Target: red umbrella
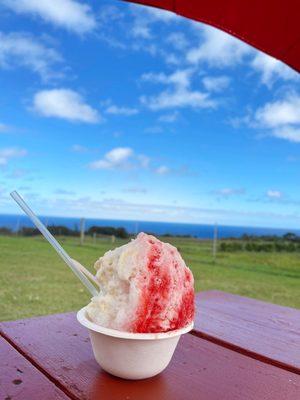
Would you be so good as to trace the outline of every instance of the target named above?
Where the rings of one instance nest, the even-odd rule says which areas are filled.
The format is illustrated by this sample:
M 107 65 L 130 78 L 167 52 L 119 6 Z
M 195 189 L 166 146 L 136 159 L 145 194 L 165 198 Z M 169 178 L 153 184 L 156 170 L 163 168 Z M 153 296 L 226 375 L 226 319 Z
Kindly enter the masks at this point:
M 300 72 L 300 0 L 145 0 L 133 0 L 132 2 L 169 10 L 188 18 L 206 23 L 222 30 L 238 38 L 264 52 L 284 62 L 299 72 Z

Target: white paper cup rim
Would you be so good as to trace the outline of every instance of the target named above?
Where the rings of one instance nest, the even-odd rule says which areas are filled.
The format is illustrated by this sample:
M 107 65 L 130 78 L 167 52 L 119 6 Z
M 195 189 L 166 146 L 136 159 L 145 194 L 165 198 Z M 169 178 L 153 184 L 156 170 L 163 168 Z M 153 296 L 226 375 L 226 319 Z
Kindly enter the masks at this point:
M 183 328 L 166 332 L 158 333 L 136 333 L 120 331 L 100 326 L 94 323 L 87 318 L 86 311 L 86 306 L 77 312 L 77 318 L 78 322 L 87 328 L 93 331 L 101 333 L 109 336 L 126 339 L 145 340 L 149 340 L 166 339 L 178 336 L 188 332 L 192 330 L 195 322 L 193 322 Z

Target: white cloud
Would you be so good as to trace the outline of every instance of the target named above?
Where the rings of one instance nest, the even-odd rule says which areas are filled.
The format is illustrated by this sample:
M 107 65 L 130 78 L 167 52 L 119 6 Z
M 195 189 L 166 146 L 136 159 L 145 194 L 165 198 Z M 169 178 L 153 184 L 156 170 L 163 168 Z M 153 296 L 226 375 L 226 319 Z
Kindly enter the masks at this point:
M 203 108 L 211 108 L 215 106 L 215 103 L 210 99 L 208 94 L 196 91 L 181 90 L 173 91 L 164 91 L 157 96 L 149 97 L 141 97 L 141 102 L 148 107 L 153 110 L 158 110 L 163 109 L 184 107 Z
M 154 20 L 167 23 L 171 21 L 174 21 L 179 18 L 175 13 L 164 10 L 158 8 L 146 6 L 136 6 L 135 8 L 141 9 L 141 12 L 145 13 L 145 15 L 148 15 Z
M 71 196 L 75 195 L 75 192 L 74 191 L 70 191 L 65 189 L 58 189 L 56 190 L 55 190 L 54 194 L 60 195 L 64 195 Z
M 59 77 L 63 74 L 57 72 L 54 68 L 56 64 L 62 63 L 62 58 L 56 50 L 47 46 L 41 41 L 27 34 L 21 33 L 15 33 L 5 34 L 0 32 L 0 67 L 7 69 L 20 65 L 27 68 L 40 75 L 43 80 L 47 80 L 51 78 Z
M 240 195 L 245 194 L 245 189 L 243 188 L 223 188 L 215 191 L 213 193 L 217 194 L 218 196 L 227 197 L 233 196 L 236 195 Z
M 234 66 L 238 63 L 241 62 L 244 56 L 251 53 L 252 49 L 250 46 L 230 35 L 215 28 L 205 25 L 201 25 L 201 30 L 199 30 L 202 34 L 200 44 L 196 47 L 189 50 L 186 55 L 187 61 L 193 64 L 204 62 L 214 67 Z
M 150 29 L 148 25 L 149 24 L 144 23 L 140 21 L 136 21 L 132 28 L 131 32 L 132 36 L 145 39 L 151 39 L 152 37 Z
M 153 83 L 174 84 L 175 86 L 183 88 L 187 88 L 190 84 L 192 73 L 193 71 L 190 69 L 186 69 L 184 70 L 177 70 L 174 72 L 168 75 L 163 73 L 146 73 L 142 75 L 141 79 Z
M 181 63 L 181 59 L 180 55 L 177 55 L 168 51 L 163 51 L 165 50 L 160 49 L 160 54 L 162 58 L 167 64 L 174 65 L 180 65 Z
M 283 63 L 259 51 L 240 40 L 216 28 L 202 24 L 196 24 L 196 30 L 199 34 L 199 45 L 190 49 L 186 53 L 186 60 L 192 64 L 197 64 L 204 63 L 215 68 L 234 67 L 238 64 L 245 62 L 256 72 L 260 73 L 261 77 L 261 82 L 270 88 L 276 79 L 282 79 L 286 81 L 299 79 L 299 74 Z
M 146 169 L 149 167 L 150 162 L 150 158 L 143 154 L 136 154 L 132 148 L 128 147 L 116 147 L 105 154 L 104 157 L 98 160 L 94 161 L 89 164 L 89 168 L 95 170 L 99 169 L 112 170 L 129 170 L 141 168 Z
M 129 147 L 117 147 L 108 152 L 104 155 L 104 158 L 93 162 L 88 165 L 92 169 L 108 169 L 125 168 L 123 167 L 128 168 L 129 164 L 129 160 L 133 157 L 134 153 L 133 149 Z
M 179 206 L 171 205 L 167 203 L 161 204 L 131 202 L 118 198 L 105 198 L 101 199 L 97 198 L 73 196 L 65 196 L 64 198 L 59 196 L 53 197 L 48 196 L 36 198 L 33 205 L 36 210 L 42 207 L 45 215 L 57 215 L 57 211 L 71 217 L 84 215 L 88 218 L 96 217 L 99 218 L 115 218 L 130 220 L 151 220 L 155 221 L 194 222 L 200 221 L 210 224 L 216 220 L 220 224 L 229 225 L 234 223 L 238 225 L 246 226 L 250 219 L 254 225 L 261 226 L 263 220 L 268 220 L 270 225 L 275 227 L 286 226 L 287 223 L 296 228 L 300 220 L 300 214 L 296 212 L 289 212 L 277 213 L 269 211 L 256 211 L 229 209 L 220 209 Z
M 47 117 L 55 117 L 75 122 L 95 123 L 100 122 L 101 118 L 97 110 L 94 109 L 86 103 L 79 93 L 69 89 L 61 88 L 62 89 L 43 90 L 35 94 L 33 102 L 34 110 L 40 114 Z
M 137 157 L 137 158 L 139 161 L 142 168 L 148 168 L 150 161 L 150 157 L 147 156 L 142 154 L 139 154 Z
M 114 164 L 118 164 L 121 162 L 123 162 L 133 155 L 133 151 L 131 148 L 127 147 L 120 147 L 112 150 L 106 154 L 106 159 L 110 162 Z
M 286 127 L 278 128 L 273 130 L 272 133 L 273 136 L 278 138 L 285 139 L 291 142 L 296 142 L 300 143 L 300 126 L 296 128 L 291 126 L 284 126 Z
M 2 0 L 2 4 L 19 14 L 31 14 L 55 25 L 79 34 L 83 34 L 91 31 L 96 28 L 96 21 L 90 6 L 74 0 Z
M 203 86 L 204 84 L 205 89 L 211 92 L 218 92 L 223 90 L 229 86 L 230 82 L 230 78 L 226 76 L 219 76 L 215 77 L 209 76 L 207 76 L 202 79 Z
M 179 115 L 180 114 L 176 111 L 171 113 L 161 115 L 158 120 L 161 122 L 172 123 L 176 121 L 177 121 Z
M 251 63 L 252 67 L 261 74 L 261 82 L 270 88 L 276 79 L 280 78 L 284 80 L 299 80 L 299 74 L 283 63 L 270 56 L 266 54 L 261 52 L 257 52 L 254 58 Z
M 8 148 L 0 148 L 0 166 L 4 166 L 7 165 L 10 160 L 10 159 L 15 158 L 23 157 L 27 155 L 27 150 L 25 149 L 14 147 L 10 147 Z
M 163 165 L 159 167 L 154 170 L 154 172 L 160 175 L 165 175 L 171 172 L 170 168 L 164 165 Z
M 130 116 L 135 115 L 139 112 L 138 109 L 134 108 L 126 107 L 121 107 L 114 105 L 110 105 L 106 108 L 105 112 L 109 114 L 115 115 L 119 115 Z
M 173 46 L 174 48 L 178 50 L 183 51 L 187 48 L 189 43 L 185 35 L 181 32 L 173 32 L 167 37 L 166 42 Z
M 157 22 L 162 23 L 168 23 L 175 20 L 179 17 L 175 14 L 167 11 L 152 7 L 137 5 L 131 5 L 130 8 L 134 16 L 133 27 L 132 25 L 131 32 L 132 36 L 143 39 L 151 39 L 153 35 L 152 36 L 151 28 L 152 24 Z
M 275 190 L 269 190 L 266 192 L 266 196 L 270 199 L 279 199 L 283 197 L 283 193 L 281 191 Z
M 120 21 L 124 19 L 126 17 L 124 11 L 126 12 L 125 8 L 118 7 L 118 3 L 112 4 L 110 3 L 106 5 L 102 4 L 101 3 L 101 8 L 99 13 L 99 17 L 100 21 L 104 24 L 107 23 L 111 24 L 112 21 Z
M 264 126 L 271 128 L 293 124 L 300 124 L 300 96 L 296 95 L 288 95 L 285 99 L 272 102 L 268 103 L 263 107 L 257 110 L 255 117 L 257 122 Z
M 72 152 L 79 153 L 84 153 L 88 152 L 88 148 L 84 146 L 78 144 L 74 144 L 73 146 L 72 144 L 71 150 Z
M 295 227 L 299 226 L 300 218 L 299 213 L 276 213 L 269 211 L 256 211 L 229 209 L 219 209 L 195 207 L 177 206 L 166 204 L 158 204 L 131 202 L 116 198 L 107 198 L 101 199 L 97 198 L 73 196 L 65 196 L 65 198 L 59 196 L 53 197 L 48 196 L 44 198 L 36 198 L 33 205 L 37 209 L 42 208 L 47 215 L 57 215 L 58 210 L 66 216 L 81 216 L 103 218 L 117 218 L 131 220 L 147 220 L 157 221 L 190 222 L 194 223 L 198 221 L 204 223 L 210 224 L 216 220 L 220 224 L 229 225 L 234 223 L 245 227 L 250 219 L 254 226 L 260 226 L 263 220 L 268 220 L 273 227 L 283 226 L 288 223 Z
M 204 93 L 199 91 L 195 91 L 190 88 L 192 78 L 193 70 L 189 69 L 178 70 L 169 75 L 162 73 L 157 74 L 149 73 L 143 75 L 142 80 L 151 82 L 152 83 L 161 83 L 169 86 L 170 88 L 155 96 L 142 96 L 140 99 L 144 105 L 153 110 L 158 110 L 162 109 L 186 107 L 201 108 L 210 108 L 215 107 L 215 102 L 210 98 L 208 93 Z
M 254 117 L 254 122 L 260 127 L 269 129 L 272 136 L 288 140 L 292 142 L 300 142 L 300 96 L 293 94 L 289 94 L 284 99 L 273 102 L 269 102 L 257 110 Z
M 142 187 L 138 187 L 134 186 L 136 187 L 128 187 L 123 189 L 123 192 L 132 193 L 134 193 L 139 194 L 137 193 L 143 194 L 147 193 L 147 189 L 146 189 Z

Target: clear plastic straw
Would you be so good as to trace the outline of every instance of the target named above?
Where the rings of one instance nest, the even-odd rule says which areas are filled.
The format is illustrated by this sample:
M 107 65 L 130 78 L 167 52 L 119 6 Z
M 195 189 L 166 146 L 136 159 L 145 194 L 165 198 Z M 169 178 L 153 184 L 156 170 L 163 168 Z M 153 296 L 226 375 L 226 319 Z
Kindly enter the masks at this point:
M 77 269 L 76 265 L 73 262 L 71 258 L 53 236 L 49 231 L 39 219 L 25 202 L 21 196 L 14 190 L 10 195 L 16 202 L 20 207 L 28 216 L 39 230 L 45 238 L 52 246 L 69 267 L 85 286 L 92 295 L 93 296 L 97 296 L 98 292 L 92 284 L 81 271 Z

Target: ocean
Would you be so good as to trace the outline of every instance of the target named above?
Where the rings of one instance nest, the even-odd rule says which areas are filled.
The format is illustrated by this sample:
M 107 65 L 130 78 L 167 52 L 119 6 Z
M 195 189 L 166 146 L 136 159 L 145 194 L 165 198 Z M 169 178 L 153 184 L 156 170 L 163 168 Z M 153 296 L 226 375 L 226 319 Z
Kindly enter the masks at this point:
M 134 234 L 142 231 L 152 233 L 158 235 L 168 234 L 177 235 L 190 235 L 194 237 L 205 239 L 213 239 L 214 225 L 162 222 L 137 221 L 123 220 L 85 219 L 85 226 L 86 229 L 94 225 L 101 226 L 124 227 L 129 233 Z M 290 229 L 233 226 L 218 225 L 218 238 L 225 238 L 231 237 L 240 238 L 243 234 L 254 235 L 276 235 L 281 236 L 288 232 L 292 232 L 300 236 L 300 230 Z M 32 227 L 33 225 L 27 216 L 23 215 L 8 215 L 2 214 L 0 217 L 0 227 L 6 227 L 15 231 L 22 227 Z M 44 216 L 39 216 L 43 223 L 47 225 L 61 225 L 72 229 L 80 227 L 80 218 Z

